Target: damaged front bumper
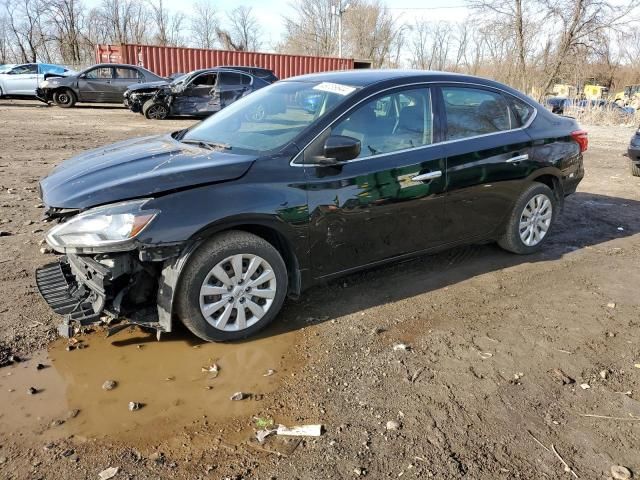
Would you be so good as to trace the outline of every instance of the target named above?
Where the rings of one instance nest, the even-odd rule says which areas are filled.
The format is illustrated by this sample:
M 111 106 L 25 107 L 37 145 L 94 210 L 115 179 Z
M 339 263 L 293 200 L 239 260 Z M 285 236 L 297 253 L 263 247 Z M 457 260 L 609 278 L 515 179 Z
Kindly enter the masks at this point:
M 48 89 L 37 88 L 36 91 L 36 98 L 41 101 L 45 103 L 50 104 L 53 100 L 53 94 L 52 90 Z
M 93 257 L 69 254 L 60 258 L 58 262 L 48 264 L 36 270 L 36 281 L 39 292 L 53 310 L 64 317 L 63 323 L 57 329 L 62 336 L 71 337 L 83 326 L 116 319 L 126 314 L 129 323 L 156 329 L 158 332 L 167 330 L 158 323 L 157 310 L 154 306 L 155 295 L 154 278 L 136 263 L 135 257 L 128 254 L 113 255 L 99 260 Z

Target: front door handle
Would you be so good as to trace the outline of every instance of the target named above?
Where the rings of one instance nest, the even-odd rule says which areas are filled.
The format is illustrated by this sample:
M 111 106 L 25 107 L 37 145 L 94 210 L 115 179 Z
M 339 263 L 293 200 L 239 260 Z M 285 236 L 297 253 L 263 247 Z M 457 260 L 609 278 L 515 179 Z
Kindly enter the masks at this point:
M 412 177 L 411 180 L 417 182 L 424 182 L 439 178 L 442 176 L 442 171 L 438 170 L 439 171 L 435 171 L 429 172 L 419 175 Z
M 528 154 L 524 154 L 516 156 L 510 158 L 506 160 L 506 163 L 517 163 L 519 162 L 528 160 L 529 157 Z

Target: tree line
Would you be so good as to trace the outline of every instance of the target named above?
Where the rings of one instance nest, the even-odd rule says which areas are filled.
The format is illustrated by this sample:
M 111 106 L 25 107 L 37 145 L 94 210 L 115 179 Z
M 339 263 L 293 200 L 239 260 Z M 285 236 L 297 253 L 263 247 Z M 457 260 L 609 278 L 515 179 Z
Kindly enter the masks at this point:
M 640 83 L 640 24 L 637 17 L 640 0 L 467 0 L 469 14 L 461 20 L 448 22 L 411 19 L 393 14 L 388 5 L 380 0 L 350 0 L 342 15 L 343 56 L 371 61 L 374 67 L 403 67 L 460 72 L 490 77 L 539 96 L 550 90 L 554 83 L 596 83 L 613 88 L 626 84 Z M 104 0 L 91 8 L 82 0 L 0 0 L 0 63 L 40 61 L 82 66 L 93 62 L 95 44 L 137 43 L 237 50 L 268 50 L 285 53 L 327 56 L 338 55 L 339 5 L 338 0 L 292 0 L 291 13 L 283 17 L 283 35 L 274 43 L 265 40 L 266 32 L 251 7 L 239 6 L 227 12 L 218 11 L 214 0 L 197 0 L 189 15 L 168 9 L 163 0 Z

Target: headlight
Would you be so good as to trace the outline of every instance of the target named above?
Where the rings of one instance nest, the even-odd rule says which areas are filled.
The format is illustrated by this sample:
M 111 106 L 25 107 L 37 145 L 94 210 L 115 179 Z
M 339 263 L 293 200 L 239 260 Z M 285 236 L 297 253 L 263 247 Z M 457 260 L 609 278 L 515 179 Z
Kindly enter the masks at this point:
M 59 80 L 55 79 L 50 79 L 48 80 L 44 80 L 44 81 L 40 83 L 40 88 L 46 88 L 52 86 L 56 86 L 60 83 Z
M 123 251 L 135 249 L 132 241 L 156 216 L 160 212 L 156 210 L 143 210 L 142 208 L 149 199 L 144 199 L 103 206 L 88 210 L 51 229 L 46 236 L 47 243 L 55 250 L 62 253 L 95 253 L 111 251 Z

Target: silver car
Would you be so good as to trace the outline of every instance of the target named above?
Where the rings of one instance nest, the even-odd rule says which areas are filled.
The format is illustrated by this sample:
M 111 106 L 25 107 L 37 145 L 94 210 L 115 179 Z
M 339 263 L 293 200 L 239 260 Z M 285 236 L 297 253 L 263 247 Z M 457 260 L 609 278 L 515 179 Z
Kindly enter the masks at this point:
M 38 84 L 50 76 L 67 76 L 76 72 L 66 67 L 59 65 L 39 63 L 27 63 L 23 64 L 4 65 L 0 66 L 0 97 L 7 96 L 22 96 L 35 97 Z

